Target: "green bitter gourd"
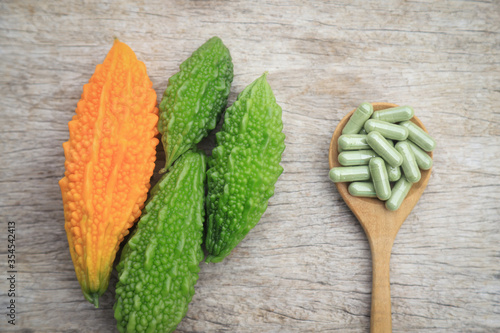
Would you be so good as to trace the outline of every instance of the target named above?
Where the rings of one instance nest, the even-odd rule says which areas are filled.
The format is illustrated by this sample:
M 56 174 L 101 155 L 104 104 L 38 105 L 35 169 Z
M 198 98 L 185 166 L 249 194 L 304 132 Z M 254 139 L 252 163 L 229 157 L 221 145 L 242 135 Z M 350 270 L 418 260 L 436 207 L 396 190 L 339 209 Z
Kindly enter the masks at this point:
M 224 259 L 232 250 L 258 222 L 267 208 L 268 200 L 274 193 L 274 186 L 283 169 L 279 164 L 285 147 L 282 120 L 282 109 L 276 102 L 274 95 L 266 79 L 266 73 L 244 89 L 233 105 L 226 110 L 223 127 L 216 135 L 217 146 L 213 150 L 207 173 L 208 192 L 207 199 L 207 204 L 208 225 L 205 245 L 209 253 L 206 262 L 218 262 Z
M 229 50 L 218 37 L 212 37 L 180 65 L 180 71 L 171 77 L 160 104 L 160 115 L 158 125 L 166 155 L 166 166 L 159 172 L 164 172 L 176 159 L 203 139 L 210 130 L 214 129 L 220 118 L 227 101 L 233 76 L 233 65 Z
M 118 330 L 122 332 L 173 332 L 186 313 L 190 302 L 194 294 L 194 286 L 198 280 L 199 264 L 204 255 L 201 247 L 203 236 L 204 204 L 206 169 L 206 158 L 203 152 L 187 151 L 152 190 L 154 194 L 147 204 L 145 210 L 134 234 L 123 249 L 120 262 L 117 267 L 119 278 L 116 288 L 116 301 L 114 309 Z

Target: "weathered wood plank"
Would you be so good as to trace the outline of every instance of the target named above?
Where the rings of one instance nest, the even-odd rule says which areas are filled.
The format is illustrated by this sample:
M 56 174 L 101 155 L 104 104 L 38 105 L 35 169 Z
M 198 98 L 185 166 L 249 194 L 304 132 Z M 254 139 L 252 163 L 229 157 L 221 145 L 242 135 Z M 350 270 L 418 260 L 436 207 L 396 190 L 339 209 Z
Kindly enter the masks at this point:
M 6 229 L 8 220 L 17 221 L 16 260 L 18 267 L 17 326 L 8 325 L 4 315 L 0 320 L 0 330 L 44 332 L 114 332 L 113 308 L 115 275 L 97 311 L 81 295 L 67 247 L 58 181 L 65 171 L 62 144 L 68 137 L 67 123 L 71 118 L 84 86 L 117 37 L 131 46 L 146 65 L 159 97 L 182 60 L 213 34 L 221 37 L 232 53 L 236 73 L 229 101 L 265 70 L 283 111 L 287 147 L 282 164 L 285 170 L 261 222 L 222 264 L 202 265 L 196 294 L 178 332 L 236 331 L 240 332 L 367 331 L 369 324 L 371 276 L 370 251 L 363 231 L 328 179 L 328 146 L 333 130 L 344 114 L 363 101 L 382 101 L 412 105 L 438 143 L 435 153 L 435 165 L 428 188 L 399 233 L 393 248 L 391 267 L 393 327 L 396 332 L 494 332 L 500 330 L 500 275 L 499 271 L 500 229 L 500 70 L 500 4 L 496 1 L 335 1 L 317 1 L 306 4 L 301 1 L 129 1 L 114 2 L 72 1 L 3 1 L 0 6 L 0 228 L 1 309 L 7 309 Z M 201 145 L 208 152 L 213 146 L 213 135 Z M 160 152 L 157 170 L 163 165 L 163 156 Z

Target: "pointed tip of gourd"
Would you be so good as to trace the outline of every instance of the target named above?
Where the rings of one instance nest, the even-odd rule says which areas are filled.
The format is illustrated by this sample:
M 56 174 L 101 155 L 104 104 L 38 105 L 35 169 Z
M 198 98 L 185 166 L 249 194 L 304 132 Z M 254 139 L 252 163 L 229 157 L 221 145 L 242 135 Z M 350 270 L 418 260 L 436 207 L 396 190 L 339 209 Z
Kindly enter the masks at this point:
M 96 307 L 94 308 L 99 308 L 99 295 L 97 294 L 93 294 L 93 300 L 90 302 Z
M 269 73 L 270 72 L 266 71 L 256 80 L 256 82 L 258 81 L 261 83 L 259 84 L 269 85 L 267 78 L 267 77 Z
M 84 293 L 85 298 L 92 304 L 96 307 L 94 308 L 99 308 L 99 299 L 100 295 L 97 293 L 87 294 L 89 293 Z
M 209 40 L 210 41 L 218 41 L 216 42 L 221 41 L 221 42 L 223 41 L 219 38 L 221 37 L 216 36 L 212 36 Z
M 118 37 L 114 36 L 116 37 L 113 37 L 113 41 L 112 50 L 117 50 L 117 49 L 122 47 L 122 45 L 126 45 L 125 44 L 121 42 L 118 38 Z
M 210 255 L 208 255 L 205 259 L 205 263 L 207 264 L 211 263 L 212 256 Z
M 221 262 L 224 258 L 225 257 L 221 257 L 214 255 L 210 255 L 210 254 L 206 257 L 205 262 L 208 263 L 216 263 Z
M 171 164 L 166 164 L 163 168 L 159 170 L 159 174 L 161 175 L 167 172 L 167 170 L 168 172 L 171 166 Z
M 159 171 L 159 174 L 163 174 L 167 172 L 172 166 L 174 161 L 173 158 L 174 154 L 173 153 L 169 155 L 168 155 L 165 166 Z

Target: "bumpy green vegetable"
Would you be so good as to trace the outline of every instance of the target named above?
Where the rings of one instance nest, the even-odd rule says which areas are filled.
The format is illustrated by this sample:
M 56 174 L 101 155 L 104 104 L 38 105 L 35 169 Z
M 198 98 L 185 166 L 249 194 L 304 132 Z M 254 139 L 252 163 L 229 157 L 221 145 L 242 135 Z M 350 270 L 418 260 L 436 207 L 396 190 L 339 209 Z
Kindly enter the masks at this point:
M 220 119 L 221 113 L 226 105 L 233 76 L 233 65 L 229 51 L 218 37 L 213 37 L 204 44 L 180 65 L 180 71 L 169 79 L 167 88 L 160 104 L 160 116 L 158 125 L 166 155 L 166 166 L 161 172 L 165 171 L 176 159 L 199 142 L 214 128 Z
M 114 308 L 118 331 L 123 332 L 173 332 L 186 313 L 190 302 L 194 294 L 194 286 L 198 280 L 199 264 L 204 255 L 201 246 L 203 236 L 204 200 L 204 186 L 206 171 L 206 159 L 204 153 L 189 151 L 182 156 L 153 190 L 154 194 L 146 206 L 145 211 L 134 234 L 124 248 L 118 268 L 119 279 L 116 289 L 116 301 Z
M 249 85 L 239 96 L 237 100 L 231 107 L 226 110 L 224 124 L 221 131 L 216 135 L 217 147 L 213 150 L 207 174 L 208 188 L 207 203 L 208 225 L 206 241 L 206 247 L 209 253 L 206 262 L 218 262 L 224 259 L 231 251 L 259 221 L 267 206 L 268 200 L 274 193 L 274 186 L 283 169 L 279 164 L 285 147 L 284 141 L 285 136 L 282 132 L 282 108 L 277 104 L 265 74 Z

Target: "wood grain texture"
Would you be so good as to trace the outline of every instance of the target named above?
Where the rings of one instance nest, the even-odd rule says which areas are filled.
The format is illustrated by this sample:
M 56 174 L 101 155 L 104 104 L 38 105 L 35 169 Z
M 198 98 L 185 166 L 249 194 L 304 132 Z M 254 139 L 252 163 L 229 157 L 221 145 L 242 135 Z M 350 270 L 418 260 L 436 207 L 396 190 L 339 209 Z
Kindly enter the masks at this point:
M 209 37 L 219 35 L 232 53 L 235 75 L 229 102 L 233 102 L 242 89 L 267 70 L 268 79 L 282 108 L 287 147 L 281 163 L 285 169 L 277 184 L 276 191 L 263 218 L 242 243 L 221 263 L 201 266 L 200 278 L 187 316 L 179 326 L 178 332 L 296 332 L 311 331 L 368 332 L 370 317 L 371 261 L 368 243 L 362 229 L 328 178 L 328 146 L 334 129 L 346 113 L 364 101 L 384 101 L 411 106 L 438 143 L 428 188 L 402 227 L 394 243 L 391 261 L 392 320 L 394 332 L 497 332 L 500 328 L 500 103 L 500 3 L 496 1 L 296 1 L 75 1 L 1 1 L 0 5 L 0 236 L 0 308 L 7 309 L 6 248 L 7 220 L 17 221 L 17 326 L 8 325 L 4 314 L 0 318 L 0 331 L 41 332 L 114 332 L 113 310 L 115 275 L 97 310 L 84 300 L 76 279 L 65 236 L 61 196 L 57 182 L 64 174 L 63 142 L 68 139 L 68 125 L 86 82 L 109 50 L 115 36 L 129 45 L 146 65 L 155 89 L 160 96 L 181 62 Z M 200 146 L 209 152 L 214 141 L 213 134 Z M 159 147 L 157 170 L 163 166 L 164 158 Z

